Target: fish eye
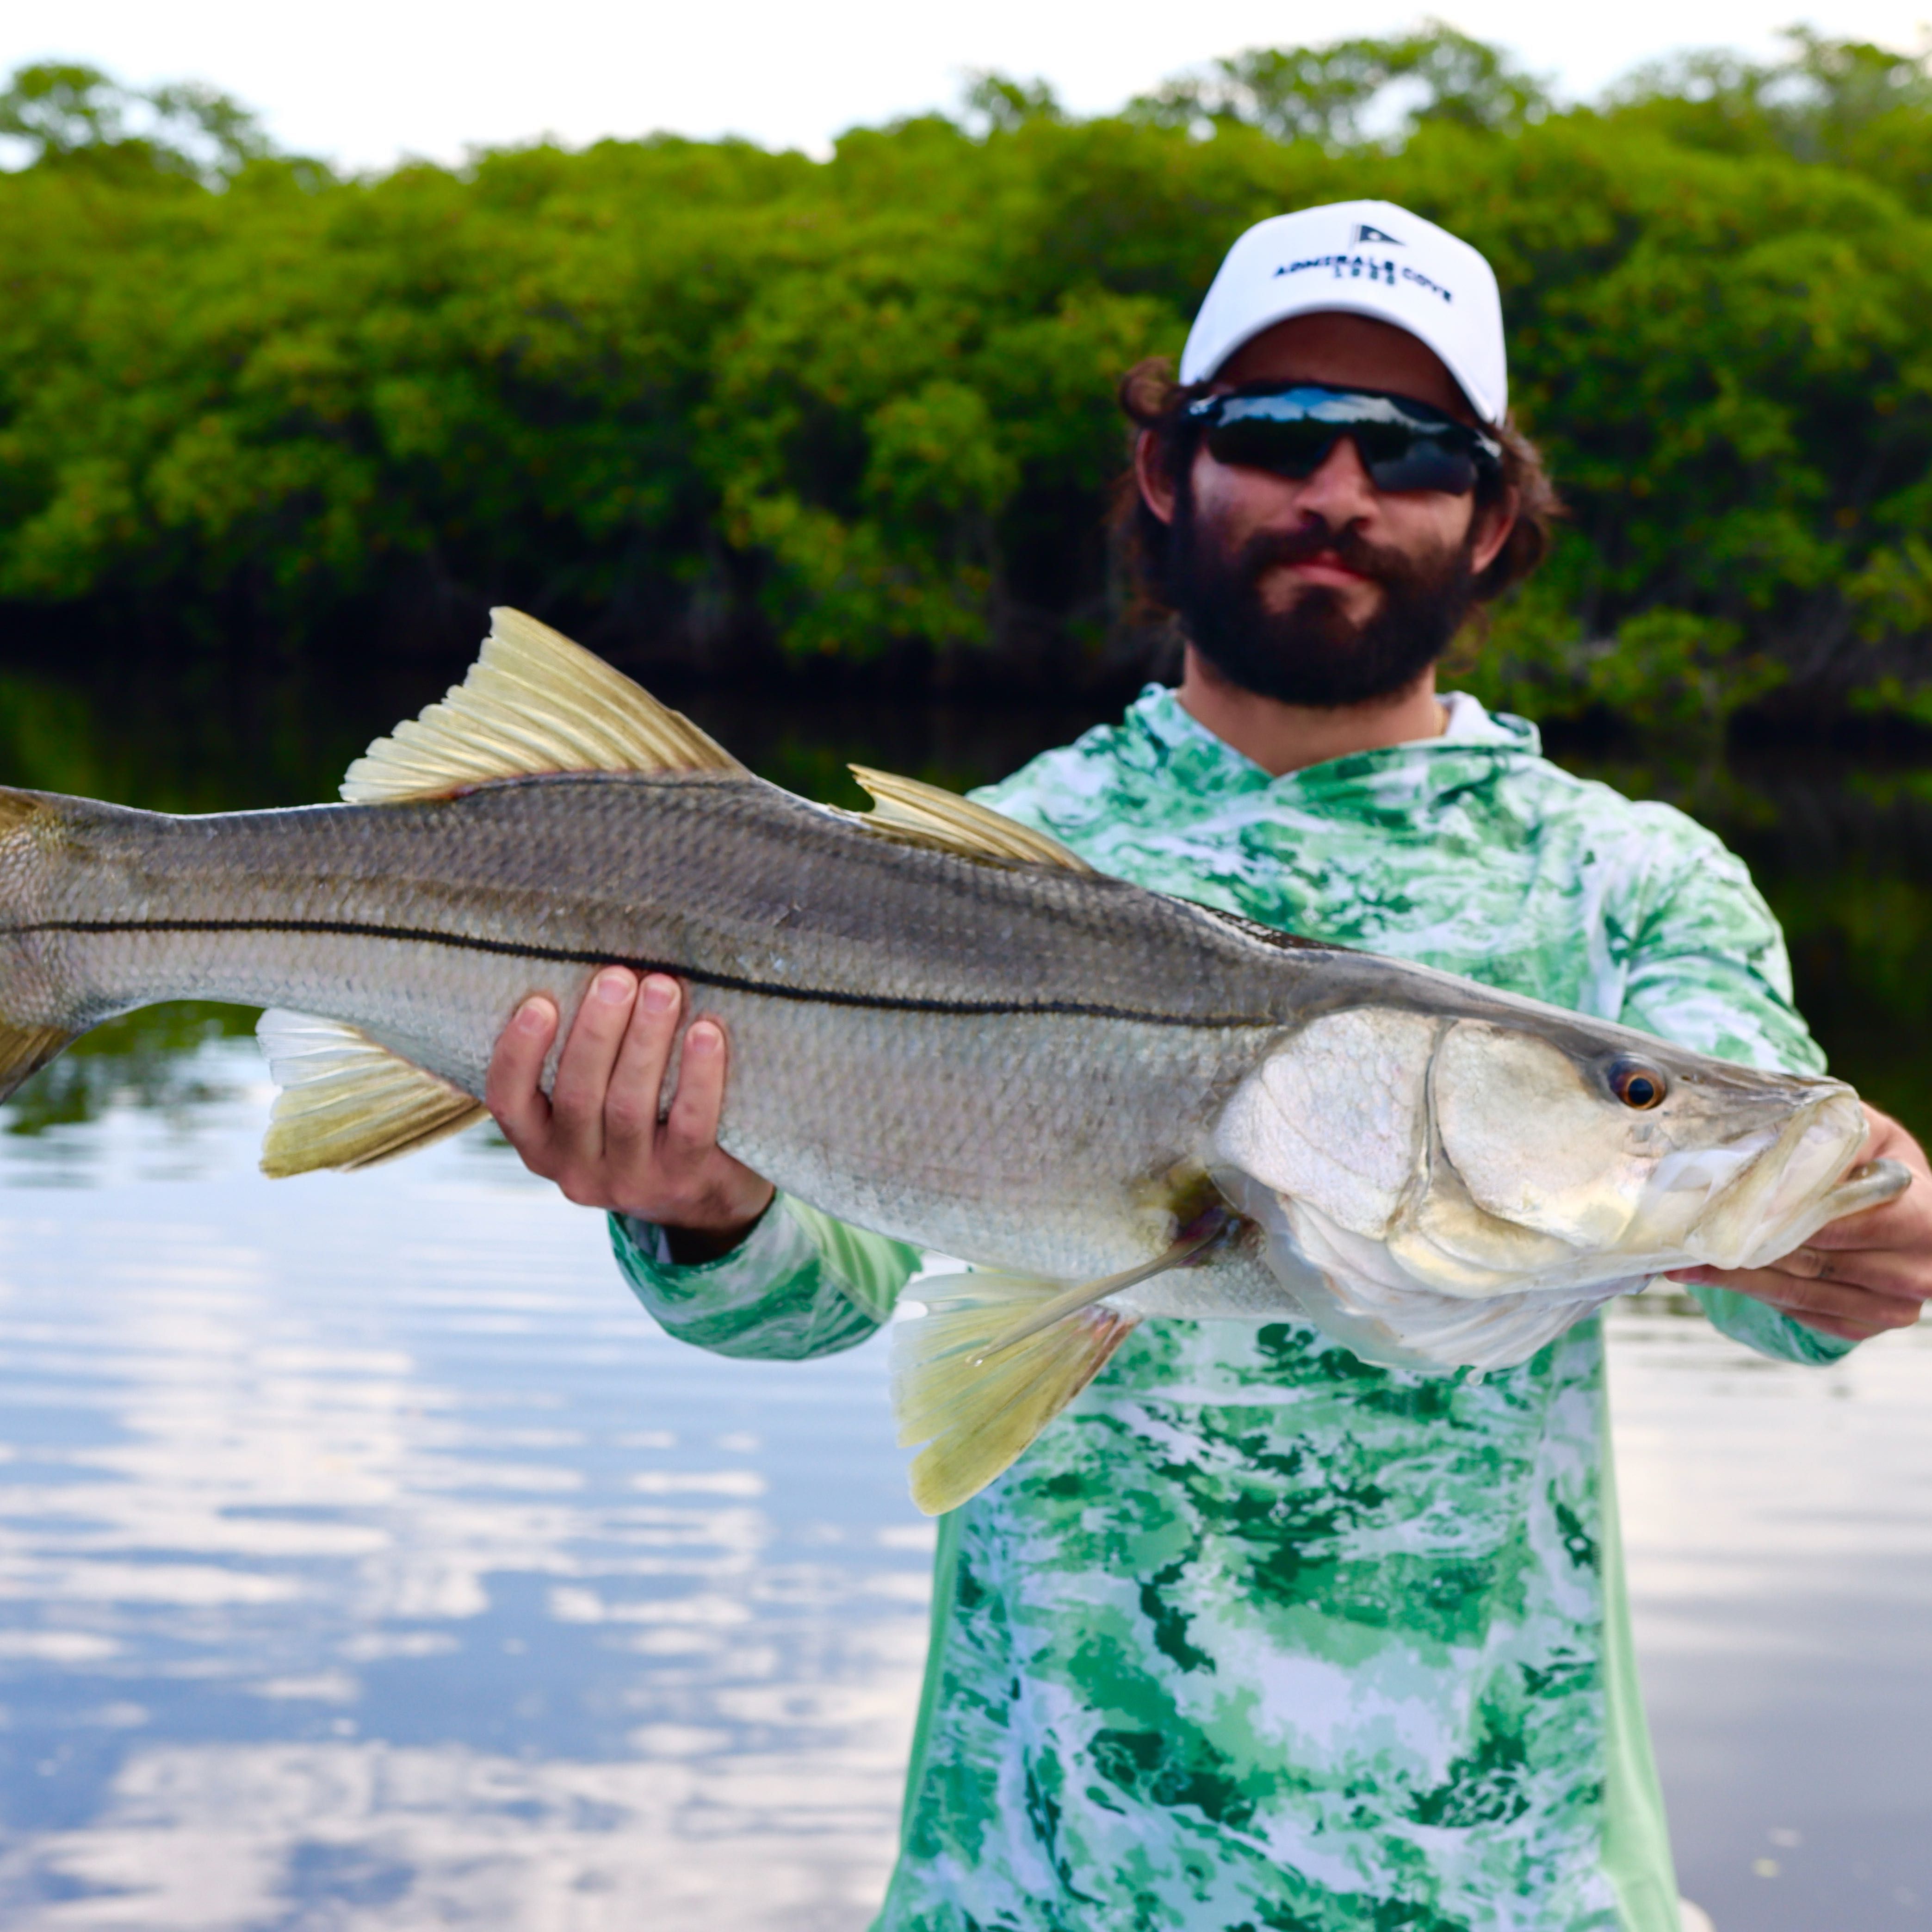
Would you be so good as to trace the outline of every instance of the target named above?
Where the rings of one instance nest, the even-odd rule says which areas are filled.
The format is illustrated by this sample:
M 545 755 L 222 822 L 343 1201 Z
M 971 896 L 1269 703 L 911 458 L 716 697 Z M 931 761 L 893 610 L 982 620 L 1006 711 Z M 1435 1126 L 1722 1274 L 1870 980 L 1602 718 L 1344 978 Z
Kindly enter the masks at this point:
M 1664 1099 L 1667 1089 L 1664 1076 L 1654 1070 L 1637 1062 L 1628 1060 L 1618 1062 L 1610 1070 L 1609 1083 L 1617 1098 L 1630 1108 L 1641 1111 L 1654 1108 Z

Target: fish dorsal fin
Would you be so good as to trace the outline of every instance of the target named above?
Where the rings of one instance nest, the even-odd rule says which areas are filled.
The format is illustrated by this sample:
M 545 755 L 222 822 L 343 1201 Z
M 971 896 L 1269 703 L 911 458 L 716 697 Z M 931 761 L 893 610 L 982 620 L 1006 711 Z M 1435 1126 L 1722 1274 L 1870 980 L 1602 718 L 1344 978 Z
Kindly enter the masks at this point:
M 356 1168 L 416 1150 L 485 1118 L 487 1111 L 473 1096 L 398 1055 L 352 1027 L 331 1020 L 271 1009 L 258 1022 L 257 1035 L 280 1092 L 274 1104 L 261 1158 L 262 1172 L 278 1179 L 322 1168 Z
M 1090 876 L 1094 869 L 1058 841 L 956 794 L 916 780 L 854 764 L 848 768 L 874 802 L 872 812 L 852 815 L 861 826 L 880 836 L 982 862 L 1049 866 Z
M 370 747 L 348 768 L 340 794 L 349 803 L 382 803 L 445 796 L 471 784 L 533 774 L 585 772 L 706 772 L 741 776 L 746 769 L 702 730 L 598 658 L 545 625 L 513 608 L 494 608 L 490 633 L 463 683 Z
M 969 1499 L 1017 1459 L 1052 1419 L 1090 1382 L 1137 1324 L 1137 1316 L 1097 1304 L 1078 1309 L 1042 1331 L 1011 1342 L 1004 1339 L 1030 1316 L 1068 1299 L 1066 1283 L 988 1271 L 914 1282 L 906 1293 L 926 1308 L 923 1316 L 894 1324 L 892 1402 L 902 1446 L 926 1444 L 911 1467 L 912 1499 L 926 1514 L 943 1514 Z

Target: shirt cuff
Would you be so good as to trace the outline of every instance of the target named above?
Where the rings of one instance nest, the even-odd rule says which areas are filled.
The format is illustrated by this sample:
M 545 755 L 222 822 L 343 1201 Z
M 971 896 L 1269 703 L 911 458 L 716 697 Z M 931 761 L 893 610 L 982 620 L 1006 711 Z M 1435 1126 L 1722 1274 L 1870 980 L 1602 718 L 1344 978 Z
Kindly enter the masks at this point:
M 1814 1331 L 1784 1312 L 1735 1291 L 1707 1284 L 1687 1285 L 1713 1324 L 1721 1332 L 1767 1357 L 1807 1366 L 1826 1366 L 1844 1358 L 1858 1345 L 1854 1341 Z
M 661 1302 L 674 1308 L 700 1299 L 714 1310 L 747 1304 L 760 1298 L 773 1283 L 816 1262 L 818 1252 L 809 1235 L 793 1216 L 782 1210 L 782 1196 L 777 1196 L 738 1245 L 722 1256 L 698 1263 L 681 1264 L 673 1259 L 666 1230 L 661 1226 L 616 1213 L 610 1216 L 614 1244 L 624 1272 L 650 1306 Z

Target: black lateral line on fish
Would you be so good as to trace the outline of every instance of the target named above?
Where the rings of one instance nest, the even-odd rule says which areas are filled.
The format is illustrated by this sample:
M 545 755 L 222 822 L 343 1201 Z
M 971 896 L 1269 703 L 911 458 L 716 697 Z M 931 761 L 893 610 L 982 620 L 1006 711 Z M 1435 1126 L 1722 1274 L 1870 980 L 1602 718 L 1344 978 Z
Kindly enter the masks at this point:
M 386 940 L 404 944 L 427 944 L 494 955 L 583 966 L 618 965 L 640 974 L 662 973 L 713 988 L 791 1000 L 892 1011 L 977 1016 L 1024 1016 L 1090 1018 L 1176 1028 L 1276 1028 L 1283 1023 L 1278 1016 L 1245 1015 L 1187 1017 L 1080 1001 L 955 1000 L 794 986 L 760 981 L 667 961 L 638 959 L 612 952 L 546 946 L 425 928 L 395 928 L 350 921 L 181 920 L 55 920 L 0 928 L 0 940 L 62 932 L 82 936 L 166 933 L 201 934 L 260 932 Z

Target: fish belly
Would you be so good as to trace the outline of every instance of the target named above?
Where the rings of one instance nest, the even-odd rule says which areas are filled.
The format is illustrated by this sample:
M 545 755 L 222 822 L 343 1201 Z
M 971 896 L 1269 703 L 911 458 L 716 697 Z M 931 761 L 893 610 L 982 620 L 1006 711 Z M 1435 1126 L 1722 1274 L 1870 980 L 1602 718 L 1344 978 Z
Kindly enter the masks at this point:
M 722 1140 L 730 1152 L 793 1193 L 854 1223 L 976 1262 L 1076 1280 L 1131 1268 L 1160 1253 L 1208 1198 L 1203 1163 L 1221 1093 L 1232 1082 L 1229 1042 L 1191 1030 L 1042 1016 L 967 1017 L 843 1008 L 800 1011 L 795 1004 L 724 994 L 699 1003 L 727 1022 L 733 1061 Z

